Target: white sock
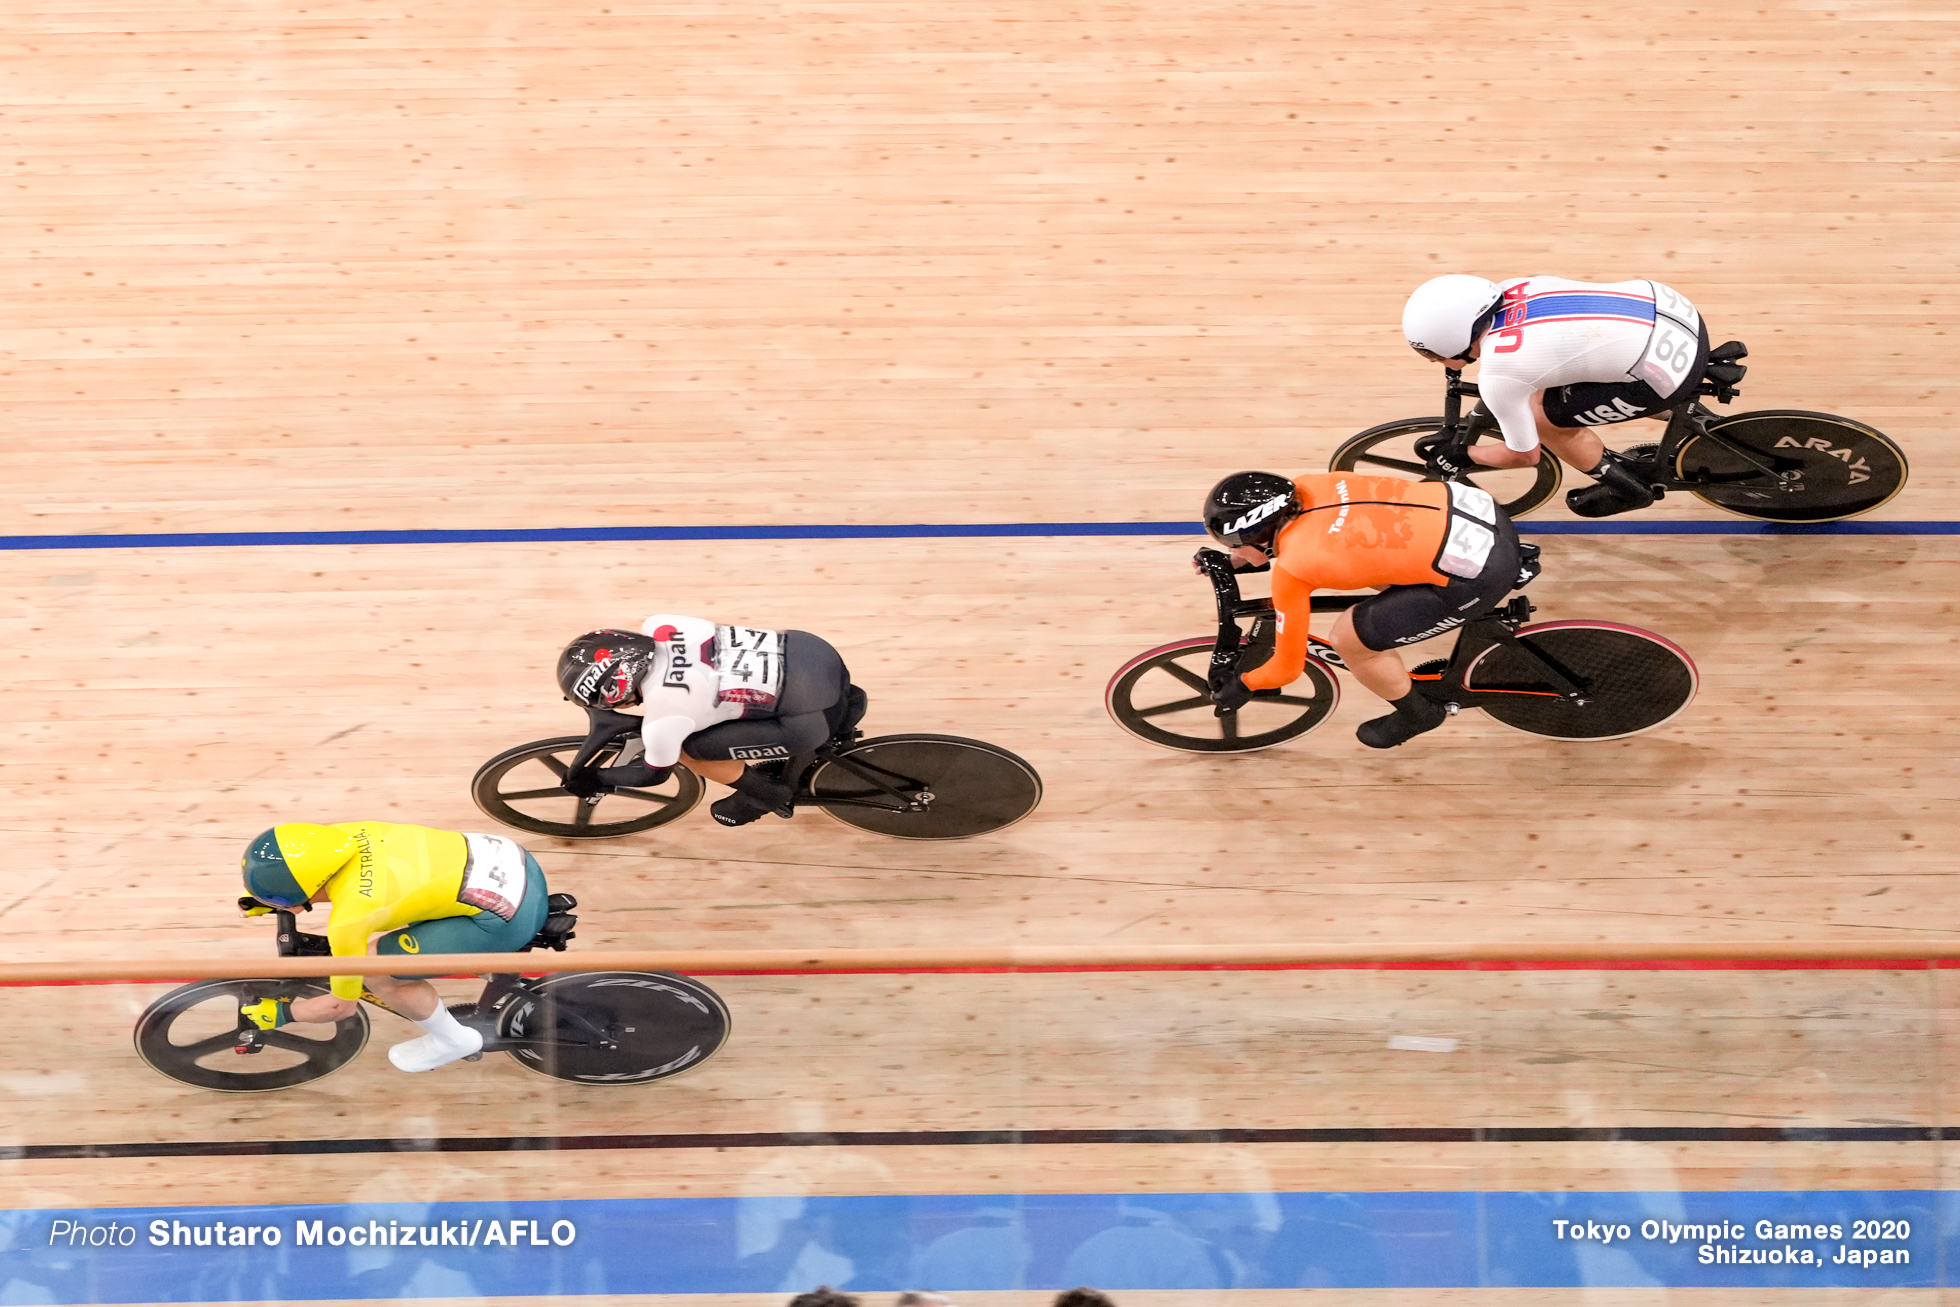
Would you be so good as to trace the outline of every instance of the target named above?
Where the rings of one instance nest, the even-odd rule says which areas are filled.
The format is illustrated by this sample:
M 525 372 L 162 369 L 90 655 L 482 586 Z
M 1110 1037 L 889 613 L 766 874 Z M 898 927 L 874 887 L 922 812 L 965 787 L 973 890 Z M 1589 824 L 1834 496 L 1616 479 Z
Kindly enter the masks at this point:
M 438 999 L 436 1007 L 428 1018 L 415 1021 L 418 1026 L 444 1043 L 459 1044 L 468 1042 L 469 1034 L 447 1009 L 442 1000 Z

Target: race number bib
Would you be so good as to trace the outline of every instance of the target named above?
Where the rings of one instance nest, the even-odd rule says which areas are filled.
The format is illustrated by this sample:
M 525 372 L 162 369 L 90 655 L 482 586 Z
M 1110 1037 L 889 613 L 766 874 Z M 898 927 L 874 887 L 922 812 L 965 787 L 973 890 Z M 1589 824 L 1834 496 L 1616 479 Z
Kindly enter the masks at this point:
M 735 702 L 745 705 L 745 713 L 773 708 L 780 696 L 784 665 L 782 632 L 719 625 L 713 659 L 719 678 L 717 704 Z
M 1438 570 L 1458 578 L 1473 579 L 1482 573 L 1495 542 L 1496 507 L 1489 493 L 1479 488 L 1452 481 L 1447 483 L 1451 504 L 1448 533 L 1436 564 Z
M 465 833 L 467 860 L 457 901 L 493 914 L 506 921 L 513 920 L 524 899 L 529 879 L 525 851 L 513 841 L 500 836 Z
M 1655 295 L 1656 313 L 1655 324 L 1645 351 L 1628 374 L 1645 383 L 1665 399 L 1686 384 L 1698 351 L 1701 322 L 1699 315 L 1690 301 L 1662 283 L 1649 281 Z

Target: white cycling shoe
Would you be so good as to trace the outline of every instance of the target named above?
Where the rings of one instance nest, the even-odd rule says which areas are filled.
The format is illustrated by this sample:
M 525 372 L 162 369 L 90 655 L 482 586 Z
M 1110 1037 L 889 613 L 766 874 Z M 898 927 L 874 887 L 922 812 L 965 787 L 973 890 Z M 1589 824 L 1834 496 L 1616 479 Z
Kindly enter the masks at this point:
M 475 1028 L 458 1025 L 465 1039 L 431 1033 L 391 1047 L 388 1052 L 389 1061 L 400 1070 L 413 1073 L 429 1071 L 482 1051 L 483 1035 Z

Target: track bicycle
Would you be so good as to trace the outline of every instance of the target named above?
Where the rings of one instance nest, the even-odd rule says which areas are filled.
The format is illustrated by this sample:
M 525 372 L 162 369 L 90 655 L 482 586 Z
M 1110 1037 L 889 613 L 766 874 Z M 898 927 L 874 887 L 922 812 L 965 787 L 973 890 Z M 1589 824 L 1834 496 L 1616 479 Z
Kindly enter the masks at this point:
M 1674 718 L 1692 701 L 1699 685 L 1693 659 L 1669 640 L 1638 628 L 1598 620 L 1566 620 L 1527 625 L 1536 607 L 1521 594 L 1461 627 L 1452 655 L 1412 668 L 1414 687 L 1452 713 L 1477 707 L 1507 726 L 1542 736 L 1573 740 L 1608 740 L 1651 730 Z M 1193 637 L 1145 651 L 1121 666 L 1106 686 L 1105 707 L 1119 726 L 1142 740 L 1181 751 L 1222 753 L 1260 750 L 1306 734 L 1327 720 L 1340 700 L 1335 670 L 1345 665 L 1332 644 L 1311 635 L 1302 677 L 1280 689 L 1256 691 L 1250 701 L 1233 712 L 1216 708 L 1210 692 L 1230 675 L 1256 667 L 1270 657 L 1277 634 L 1276 613 L 1269 598 L 1243 598 L 1229 556 L 1203 548 L 1195 561 L 1214 589 L 1219 625 L 1215 636 Z M 1354 607 L 1370 595 L 1314 596 L 1313 612 L 1338 612 Z M 1538 548 L 1521 543 L 1527 581 L 1536 574 Z
M 898 838 L 928 840 L 962 838 L 999 830 L 1026 817 L 1039 804 L 1043 786 L 1033 766 L 1009 751 L 977 740 L 939 734 L 903 734 L 866 738 L 857 727 L 868 705 L 863 691 L 853 685 L 843 725 L 821 749 L 777 762 L 753 764 L 785 781 L 794 792 L 793 807 L 814 805 L 848 826 Z M 528 832 L 572 839 L 616 837 L 650 829 L 680 819 L 700 801 L 705 787 L 701 778 L 680 764 L 657 786 L 609 789 L 583 799 L 562 785 L 574 769 L 623 765 L 642 757 L 641 717 L 588 706 L 589 734 L 561 737 L 516 746 L 486 761 L 472 780 L 472 796 L 491 818 Z
M 1726 405 L 1737 396 L 1748 350 L 1733 340 L 1711 351 L 1695 397 L 1671 411 L 1661 440 L 1620 451 L 1621 459 L 1661 497 L 1668 491 L 1684 491 L 1735 515 L 1779 523 L 1822 523 L 1861 515 L 1881 507 L 1902 489 L 1908 477 L 1907 459 L 1897 443 L 1874 428 L 1845 417 L 1790 408 L 1718 415 L 1701 403 L 1704 396 Z M 1494 418 L 1480 404 L 1465 419 L 1461 400 L 1479 396 L 1478 388 L 1453 370 L 1446 372 L 1444 416 L 1403 419 L 1371 427 L 1341 443 L 1330 460 L 1329 470 L 1395 474 L 1421 479 L 1435 476 L 1414 449 L 1415 441 L 1468 424 L 1469 441 L 1502 440 Z M 1467 478 L 1491 494 L 1508 516 L 1515 518 L 1537 509 L 1558 491 L 1561 462 L 1545 449 L 1534 466 L 1514 469 L 1478 468 Z
M 671 973 L 601 971 L 556 973 L 530 979 L 514 972 L 489 975 L 477 1001 L 447 1005 L 457 1020 L 483 1034 L 483 1050 L 464 1060 L 479 1061 L 483 1053 L 507 1052 L 524 1068 L 555 1079 L 594 1085 L 639 1085 L 690 1071 L 718 1052 L 730 1032 L 730 1014 L 719 996 L 697 980 Z M 264 1031 L 241 1011 L 267 997 L 300 999 L 330 992 L 323 978 L 210 980 L 183 985 L 156 999 L 139 1018 L 133 1035 L 137 1052 L 148 1065 L 170 1078 L 199 1088 L 227 1092 L 265 1092 L 308 1084 L 337 1070 L 359 1054 L 369 1038 L 368 1004 L 391 1010 L 370 992 L 363 991 L 363 1006 L 337 1023 L 296 1023 Z M 546 923 L 523 951 L 541 947 L 562 952 L 574 935 L 576 898 L 552 893 Z M 332 957 L 326 936 L 299 932 L 292 910 L 275 910 L 279 956 Z

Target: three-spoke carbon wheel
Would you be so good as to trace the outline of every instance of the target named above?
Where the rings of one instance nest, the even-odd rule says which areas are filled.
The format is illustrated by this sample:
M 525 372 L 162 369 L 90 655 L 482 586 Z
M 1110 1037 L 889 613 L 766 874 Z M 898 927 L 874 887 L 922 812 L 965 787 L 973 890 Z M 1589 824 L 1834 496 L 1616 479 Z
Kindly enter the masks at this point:
M 497 1036 L 524 1043 L 508 1051 L 521 1066 L 556 1079 L 594 1085 L 635 1085 L 679 1075 L 702 1064 L 723 1046 L 732 1025 L 727 1008 L 716 993 L 698 981 L 677 974 L 642 972 L 590 972 L 549 975 L 503 1003 L 497 1014 Z
M 359 1054 L 369 1037 L 369 1019 L 362 1009 L 334 1024 L 298 1023 L 258 1034 L 262 1051 L 246 1055 L 235 1052 L 241 1006 L 267 997 L 306 998 L 329 992 L 319 982 L 267 979 L 201 981 L 181 986 L 160 997 L 138 1018 L 134 1038 L 136 1050 L 146 1063 L 169 1078 L 200 1088 L 225 1092 L 260 1092 L 291 1088 L 331 1074 Z
M 1257 692 L 1251 701 L 1234 712 L 1217 715 L 1210 700 L 1207 677 L 1214 644 L 1213 637 L 1195 637 L 1158 647 L 1137 656 L 1118 670 L 1106 687 L 1105 704 L 1112 719 L 1126 731 L 1150 743 L 1189 752 L 1244 752 L 1266 748 L 1301 736 L 1324 722 L 1339 702 L 1337 679 L 1313 657 L 1306 660 L 1302 677 L 1280 690 Z
M 1346 440 L 1334 453 L 1329 464 L 1330 472 L 1354 471 L 1369 475 L 1393 475 L 1421 481 L 1428 475 L 1424 463 L 1414 450 L 1415 441 L 1442 429 L 1441 417 L 1405 419 L 1374 426 Z M 1537 509 L 1557 492 L 1561 478 L 1561 464 L 1546 450 L 1534 466 L 1514 469 L 1486 469 L 1471 473 L 1466 479 L 1491 494 L 1501 509 L 1512 519 Z M 1494 430 L 1479 434 L 1479 441 L 1501 441 L 1501 436 Z
M 931 840 L 963 838 L 999 830 L 1021 820 L 1035 809 L 1042 796 L 1042 783 L 1033 766 L 1007 750 L 977 740 L 933 734 L 906 734 L 870 738 L 817 763 L 803 782 L 809 798 L 840 822 L 875 833 L 905 839 Z
M 1738 515 L 1762 520 L 1796 523 L 1825 522 L 1856 516 L 1876 509 L 1895 496 L 1907 481 L 1908 467 L 1902 449 L 1885 434 L 1848 418 L 1797 410 L 1766 410 L 1724 416 L 1709 424 L 1710 437 L 1689 439 L 1679 450 L 1675 472 L 1701 499 Z M 1764 467 L 1791 478 L 1778 485 Z
M 1675 644 L 1651 632 L 1607 622 L 1572 620 L 1523 627 L 1517 638 L 1586 690 L 1583 704 L 1563 699 L 1534 659 L 1508 644 L 1495 644 L 1476 657 L 1464 674 L 1465 689 L 1503 697 L 1483 700 L 1476 705 L 1504 724 L 1536 735 L 1577 740 L 1607 740 L 1640 733 L 1664 724 L 1686 708 L 1698 690 L 1698 673 L 1691 658 Z
M 524 831 L 563 838 L 606 838 L 639 832 L 679 819 L 698 803 L 705 789 L 702 781 L 688 769 L 677 766 L 659 786 L 616 790 L 591 802 L 565 791 L 562 781 L 586 737 L 569 735 L 510 748 L 482 765 L 472 781 L 472 795 L 480 809 L 497 821 Z M 596 767 L 612 765 L 622 747 L 616 743 L 602 750 L 592 763 Z

